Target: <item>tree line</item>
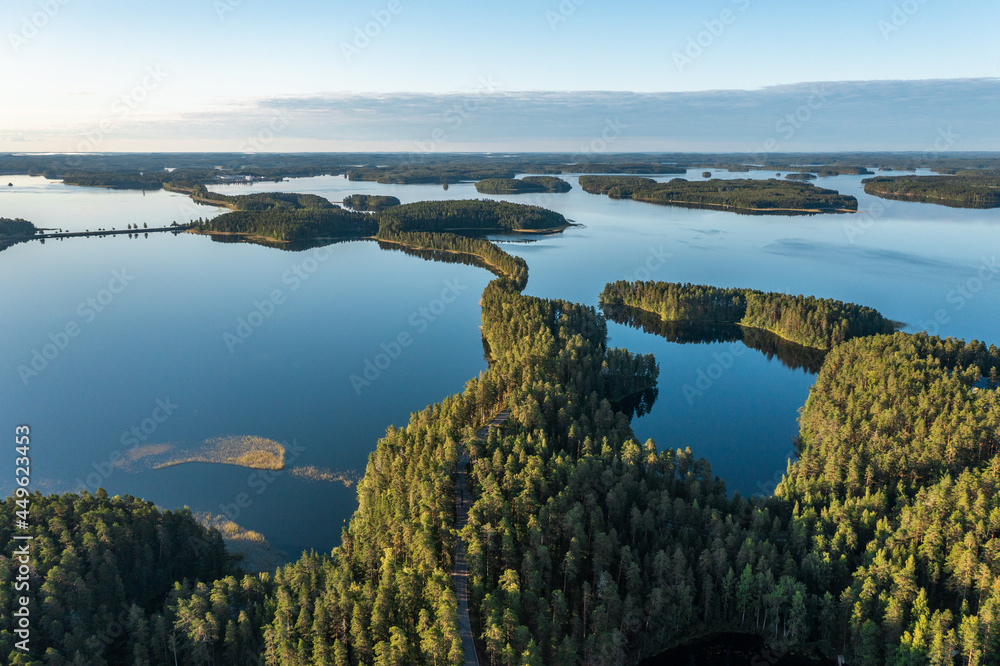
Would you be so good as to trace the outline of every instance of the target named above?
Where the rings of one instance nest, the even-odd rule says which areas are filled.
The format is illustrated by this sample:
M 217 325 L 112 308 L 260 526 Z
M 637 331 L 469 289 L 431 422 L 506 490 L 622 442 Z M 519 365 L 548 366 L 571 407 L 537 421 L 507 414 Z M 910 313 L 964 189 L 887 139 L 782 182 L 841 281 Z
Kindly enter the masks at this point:
M 344 205 L 356 211 L 380 211 L 393 206 L 398 206 L 401 202 L 397 197 L 381 195 L 354 194 L 344 198 Z
M 520 179 L 508 178 L 494 178 L 479 180 L 475 185 L 477 192 L 488 194 L 553 193 L 559 193 L 568 192 L 572 186 L 566 181 L 560 178 L 552 176 L 527 176 Z
M 21 218 L 8 218 L 0 217 L 0 239 L 32 237 L 37 233 L 37 229 L 34 224 Z
M 879 177 L 863 180 L 865 193 L 888 199 L 894 199 L 932 203 L 953 207 L 970 208 L 991 208 L 1000 207 L 1000 170 L 984 171 L 963 170 L 952 176 L 918 176 L 914 175 L 891 177 Z
M 849 338 L 894 332 L 894 323 L 872 308 L 835 300 L 739 288 L 722 288 L 684 283 L 618 281 L 607 284 L 600 297 L 601 303 L 610 306 L 626 306 L 657 314 L 665 321 L 687 321 L 709 323 L 727 323 L 766 330 L 798 344 L 819 349 L 830 349 Z
M 771 179 L 764 180 L 744 179 L 693 181 L 677 178 L 665 183 L 660 183 L 648 178 L 612 176 L 580 176 L 580 186 L 589 193 L 607 195 L 612 198 L 630 198 L 634 200 L 669 205 L 714 206 L 740 211 L 781 211 L 824 212 L 857 211 L 856 197 L 841 194 L 834 190 L 820 188 L 806 182 Z

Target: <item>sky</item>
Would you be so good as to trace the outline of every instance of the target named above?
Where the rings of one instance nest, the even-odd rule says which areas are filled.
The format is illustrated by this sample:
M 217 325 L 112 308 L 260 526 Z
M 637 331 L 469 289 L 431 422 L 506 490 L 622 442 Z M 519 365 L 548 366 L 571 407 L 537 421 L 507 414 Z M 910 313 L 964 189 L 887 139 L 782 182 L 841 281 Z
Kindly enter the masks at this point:
M 366 0 L 280 3 L 266 0 L 178 0 L 164 4 L 109 0 L 7 0 L 0 8 L 0 151 L 93 151 L 528 150 L 758 150 L 777 144 L 784 150 L 930 150 L 935 143 L 949 150 L 1000 150 L 1000 124 L 994 118 L 1000 85 L 1000 4 L 993 0 L 841 0 L 827 3 L 777 0 L 642 1 L 632 0 L 504 0 Z

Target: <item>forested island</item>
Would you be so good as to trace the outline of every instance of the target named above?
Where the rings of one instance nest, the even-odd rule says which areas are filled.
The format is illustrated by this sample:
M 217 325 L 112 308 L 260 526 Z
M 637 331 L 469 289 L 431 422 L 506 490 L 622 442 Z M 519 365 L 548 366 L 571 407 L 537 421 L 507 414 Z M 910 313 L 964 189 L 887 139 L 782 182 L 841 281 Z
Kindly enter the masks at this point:
M 866 193 L 884 198 L 929 203 L 961 208 L 991 208 L 1000 207 L 1000 170 L 988 171 L 976 171 L 964 170 L 949 176 L 919 176 L 913 175 L 890 177 L 877 177 L 862 181 Z
M 550 232 L 563 230 L 570 224 L 562 214 L 537 206 L 490 200 L 440 200 L 411 203 L 391 208 L 380 213 L 378 217 L 380 232 L 419 231 L 491 231 Z
M 376 195 L 354 194 L 344 198 L 344 205 L 356 211 L 370 211 L 377 212 L 387 208 L 400 205 L 400 201 L 397 197 L 384 195 Z
M 34 224 L 29 221 L 19 218 L 8 218 L 0 217 L 0 242 L 4 242 L 8 240 L 27 239 L 35 235 L 38 231 Z
M 841 165 L 832 166 L 816 165 L 815 168 L 810 167 L 807 171 L 820 176 L 855 175 L 874 175 L 874 172 L 865 167 Z
M 785 178 L 789 180 L 815 180 L 817 177 L 817 175 L 812 173 L 800 173 L 796 172 L 786 174 Z
M 286 193 L 262 193 L 243 195 L 223 195 L 207 191 L 203 185 L 193 188 L 191 195 L 194 200 L 228 206 L 233 211 L 194 224 L 189 233 L 220 234 L 236 234 L 255 239 L 284 242 L 309 240 L 326 237 L 369 236 L 375 233 L 378 227 L 377 219 L 370 215 L 346 210 L 317 195 Z
M 408 232 L 557 232 L 570 225 L 561 214 L 536 206 L 489 200 L 438 200 L 392 206 L 371 214 L 346 210 L 317 195 L 288 193 L 262 193 L 243 195 L 223 195 L 210 192 L 200 185 L 190 191 L 195 200 L 229 207 L 232 211 L 208 220 L 202 220 L 192 225 L 191 233 L 240 235 L 248 239 L 282 243 L 330 238 L 389 238 L 393 235 Z
M 682 321 L 732 324 L 769 331 L 787 340 L 816 349 L 830 349 L 849 338 L 894 332 L 896 325 L 872 308 L 834 300 L 740 288 L 722 288 L 684 283 L 618 281 L 607 285 L 600 295 L 601 305 L 633 307 L 657 314 L 665 321 Z
M 635 328 L 677 344 L 711 344 L 725 342 L 740 342 L 748 348 L 758 351 L 768 359 L 777 359 L 783 366 L 795 370 L 801 369 L 812 374 L 818 373 L 827 351 L 793 342 L 764 329 L 742 326 L 738 324 L 682 320 L 665 320 L 657 313 L 630 306 L 604 303 L 600 308 L 608 320 Z
M 552 193 L 561 193 L 570 191 L 571 185 L 566 181 L 560 178 L 552 176 L 527 176 L 520 179 L 508 178 L 491 178 L 478 181 L 475 185 L 476 189 L 479 193 L 490 194 Z
M 665 183 L 660 183 L 648 178 L 613 176 L 579 176 L 580 185 L 588 193 L 605 194 L 612 198 L 626 198 L 658 204 L 713 208 L 746 213 L 786 213 L 797 214 L 855 212 L 858 206 L 856 197 L 841 194 L 833 190 L 819 188 L 809 183 L 774 179 L 761 180 L 747 179 L 692 181 L 677 178 Z
M 34 224 L 29 221 L 19 218 L 8 218 L 0 217 L 0 250 L 30 239 L 34 237 L 39 231 Z

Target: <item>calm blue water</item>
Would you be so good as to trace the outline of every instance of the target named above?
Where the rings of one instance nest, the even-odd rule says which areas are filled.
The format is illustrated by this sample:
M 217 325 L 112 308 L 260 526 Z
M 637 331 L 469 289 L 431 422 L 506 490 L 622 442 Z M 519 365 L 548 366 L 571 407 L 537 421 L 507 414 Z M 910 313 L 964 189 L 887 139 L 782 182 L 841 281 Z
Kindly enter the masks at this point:
M 193 442 L 225 434 L 251 434 L 287 442 L 302 450 L 291 464 L 361 472 L 377 439 L 389 424 L 403 425 L 411 413 L 456 391 L 485 367 L 479 330 L 479 296 L 492 275 L 474 267 L 429 262 L 358 241 L 296 254 L 247 244 L 218 244 L 205 237 L 162 234 L 147 238 L 109 237 L 19 244 L 0 253 L 1 306 L 6 316 L 0 339 L 0 395 L 5 429 L 27 422 L 33 427 L 33 478 L 37 489 L 62 492 L 96 480 L 111 493 L 134 493 L 164 506 L 236 514 L 238 523 L 261 532 L 278 548 L 328 550 L 339 541 L 340 528 L 356 507 L 355 488 L 217 465 L 192 464 L 156 471 L 129 472 L 106 465 L 113 452 L 127 450 L 121 434 L 146 424 L 148 443 Z M 991 264 L 1000 247 L 997 211 L 973 211 L 879 200 L 863 194 L 858 175 L 813 181 L 858 197 L 863 214 L 804 217 L 740 216 L 722 212 L 671 208 L 586 194 L 576 186 L 567 194 L 489 197 L 538 204 L 558 211 L 582 225 L 532 243 L 504 243 L 504 249 L 527 259 L 530 271 L 527 294 L 595 304 L 605 282 L 624 278 L 692 282 L 812 294 L 871 305 L 914 330 L 999 342 L 1000 275 Z M 650 413 L 632 422 L 638 438 L 653 438 L 661 448 L 689 446 L 737 491 L 746 494 L 769 492 L 786 467 L 798 414 L 814 377 L 735 342 L 680 345 L 623 325 L 608 323 L 613 345 L 655 354 L 661 366 L 659 397 Z M 141 193 L 79 188 L 25 176 L 4 178 L 15 186 L 0 188 L 0 216 L 29 218 L 39 226 L 79 230 L 146 222 L 153 227 L 217 213 L 170 192 Z M 220 192 L 277 191 L 314 192 L 336 201 L 351 193 L 393 194 L 403 201 L 480 197 L 471 184 L 393 186 L 324 177 L 244 186 L 217 186 Z M 413 339 L 368 386 L 356 387 L 350 380 L 403 332 Z M 241 344 L 226 343 L 226 334 L 237 335 L 240 318 L 261 323 Z M 18 366 L 30 366 L 35 351 L 52 356 L 36 376 L 21 377 Z M 173 412 L 160 423 L 152 421 L 159 399 Z M 450 305 L 437 301 L 451 287 L 459 293 Z M 0 487 L 9 492 L 11 474 L 4 474 Z M 419 309 L 441 312 L 431 322 Z M 68 324 L 78 334 L 63 339 Z

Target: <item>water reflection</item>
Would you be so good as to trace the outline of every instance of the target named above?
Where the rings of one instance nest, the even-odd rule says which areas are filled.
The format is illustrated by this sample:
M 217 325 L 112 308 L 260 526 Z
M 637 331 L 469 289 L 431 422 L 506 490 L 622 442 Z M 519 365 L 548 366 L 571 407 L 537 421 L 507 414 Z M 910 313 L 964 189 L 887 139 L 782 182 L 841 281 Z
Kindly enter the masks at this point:
M 426 249 L 417 249 L 393 243 L 378 241 L 379 248 L 383 250 L 396 251 L 425 260 L 446 263 L 459 264 L 481 268 L 501 277 L 505 277 L 505 273 L 485 262 L 475 255 L 440 250 Z
M 645 390 L 634 393 L 614 403 L 613 406 L 615 410 L 623 412 L 630 420 L 635 417 L 643 417 L 651 412 L 659 394 L 659 389 L 655 386 Z
M 741 342 L 749 348 L 759 351 L 769 360 L 776 358 L 786 367 L 794 370 L 801 369 L 810 374 L 818 373 L 827 352 L 796 344 L 767 331 L 733 324 L 684 321 L 664 321 L 659 315 L 635 308 L 617 305 L 603 305 L 602 310 L 609 320 L 661 337 L 672 343 L 683 344 L 706 344 L 730 342 Z

